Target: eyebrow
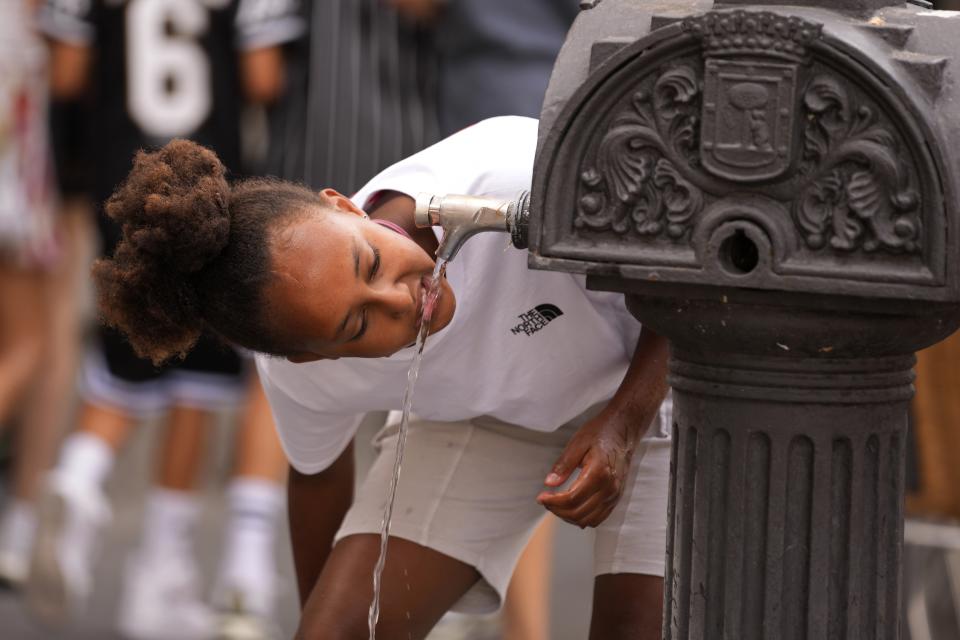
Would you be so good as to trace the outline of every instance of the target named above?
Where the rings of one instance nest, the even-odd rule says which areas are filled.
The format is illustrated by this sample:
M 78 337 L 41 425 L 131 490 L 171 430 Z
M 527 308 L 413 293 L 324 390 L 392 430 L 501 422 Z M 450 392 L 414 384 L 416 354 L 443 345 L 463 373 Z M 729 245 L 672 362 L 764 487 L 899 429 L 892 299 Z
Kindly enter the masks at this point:
M 371 266 L 371 277 L 373 274 L 373 270 L 374 266 L 376 266 L 380 259 L 380 253 L 377 247 L 368 239 L 366 241 L 369 248 L 373 256 L 373 260 Z
M 360 277 L 360 251 L 358 239 L 354 238 L 352 250 L 354 261 L 355 276 L 358 278 Z

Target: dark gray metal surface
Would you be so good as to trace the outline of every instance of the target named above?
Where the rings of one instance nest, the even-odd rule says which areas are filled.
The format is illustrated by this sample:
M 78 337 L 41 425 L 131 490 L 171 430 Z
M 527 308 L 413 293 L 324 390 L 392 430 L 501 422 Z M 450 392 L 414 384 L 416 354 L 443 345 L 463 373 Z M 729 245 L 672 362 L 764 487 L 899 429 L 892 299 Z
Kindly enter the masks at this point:
M 899 617 L 905 441 L 914 352 L 944 338 L 960 325 L 960 265 L 958 261 L 958 90 L 951 81 L 960 20 L 907 2 L 798 0 L 792 3 L 606 0 L 581 13 L 559 58 L 545 100 L 531 202 L 531 267 L 585 273 L 589 286 L 626 293 L 632 314 L 672 342 L 671 381 L 676 393 L 665 638 L 899 638 Z
M 946 138 L 933 106 L 942 91 L 947 56 L 917 52 L 906 46 L 915 30 L 908 25 L 839 17 L 825 25 L 823 11 L 806 10 L 807 19 L 765 12 L 766 20 L 795 30 L 796 39 L 765 38 L 774 46 L 797 47 L 796 53 L 755 58 L 762 45 L 731 51 L 710 47 L 720 26 L 691 19 L 671 23 L 611 55 L 581 82 L 560 118 L 543 135 L 532 198 L 552 214 L 531 236 L 538 257 L 572 261 L 569 268 L 596 275 L 617 275 L 627 280 L 669 282 L 933 300 L 955 299 L 960 274 L 945 261 L 956 253 L 943 243 L 957 236 L 956 216 L 947 215 L 956 194 L 949 163 L 929 140 Z M 764 92 L 763 122 L 749 123 L 750 114 L 727 103 L 725 112 L 709 111 L 734 86 Z M 728 262 L 726 252 L 755 244 L 760 263 L 748 269 Z M 766 149 L 755 148 L 730 136 L 766 135 Z M 742 11 L 731 11 L 729 20 L 748 19 Z M 744 237 L 744 242 L 723 245 L 732 236 Z M 650 15 L 656 21 L 668 24 L 668 15 Z
M 785 2 L 776 4 L 784 4 L 814 6 L 845 12 L 863 13 L 875 11 L 884 7 L 904 4 L 905 0 L 802 0 L 798 2 Z M 718 1 L 717 6 L 751 5 L 755 7 L 766 4 L 775 4 L 747 0 L 724 0 L 721 5 Z
M 722 368 L 713 356 L 700 357 L 676 351 L 670 368 L 676 403 L 672 522 L 668 568 L 673 591 L 665 610 L 669 638 L 814 639 L 899 637 L 900 567 L 902 532 L 903 454 L 912 377 L 910 357 L 803 362 L 798 359 L 727 357 Z

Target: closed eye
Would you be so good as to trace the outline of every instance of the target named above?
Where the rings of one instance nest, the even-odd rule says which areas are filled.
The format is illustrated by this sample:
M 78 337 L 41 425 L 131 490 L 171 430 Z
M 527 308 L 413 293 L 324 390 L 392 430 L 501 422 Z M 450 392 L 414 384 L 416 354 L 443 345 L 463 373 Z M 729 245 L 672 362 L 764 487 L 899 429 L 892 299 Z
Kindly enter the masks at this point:
M 361 323 L 360 327 L 354 336 L 349 339 L 349 342 L 353 342 L 361 339 L 364 335 L 367 329 L 368 324 L 367 319 L 367 311 L 365 306 L 361 313 Z
M 368 278 L 372 281 L 380 269 L 381 263 L 381 258 L 380 251 L 368 241 L 368 244 L 372 252 L 373 256 Z M 347 341 L 351 342 L 356 341 L 362 338 L 367 330 L 368 320 L 366 306 L 361 312 L 361 325 L 357 332 Z
M 371 244 L 370 247 L 372 251 L 374 257 L 371 266 L 369 278 L 371 281 L 379 271 L 381 264 L 381 258 L 379 250 Z

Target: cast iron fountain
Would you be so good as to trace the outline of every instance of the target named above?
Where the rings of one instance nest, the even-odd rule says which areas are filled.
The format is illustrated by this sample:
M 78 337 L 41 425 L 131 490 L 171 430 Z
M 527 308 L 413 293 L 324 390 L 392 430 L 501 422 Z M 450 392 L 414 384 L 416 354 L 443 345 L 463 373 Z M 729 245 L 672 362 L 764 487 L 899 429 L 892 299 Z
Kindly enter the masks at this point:
M 586 3 L 558 61 L 543 110 L 530 217 L 531 267 L 585 273 L 590 287 L 624 292 L 637 319 L 671 339 L 675 412 L 665 635 L 669 639 L 899 638 L 905 440 L 915 352 L 948 336 L 960 323 L 957 180 L 960 134 L 960 92 L 954 82 L 960 17 L 886 0 L 796 0 L 788 5 L 704 0 L 606 0 Z

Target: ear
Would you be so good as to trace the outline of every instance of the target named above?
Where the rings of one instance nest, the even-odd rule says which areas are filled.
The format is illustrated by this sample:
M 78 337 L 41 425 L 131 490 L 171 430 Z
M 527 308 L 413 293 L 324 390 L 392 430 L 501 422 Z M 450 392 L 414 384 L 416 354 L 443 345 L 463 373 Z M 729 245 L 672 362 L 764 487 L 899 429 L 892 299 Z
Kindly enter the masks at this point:
M 367 214 L 360 208 L 355 205 L 350 199 L 331 188 L 325 188 L 319 192 L 328 202 L 330 206 L 339 211 L 356 215 L 364 218 Z
M 298 353 L 286 356 L 286 358 L 290 363 L 299 364 L 324 360 L 338 360 L 338 357 L 328 357 L 310 352 L 300 352 Z

